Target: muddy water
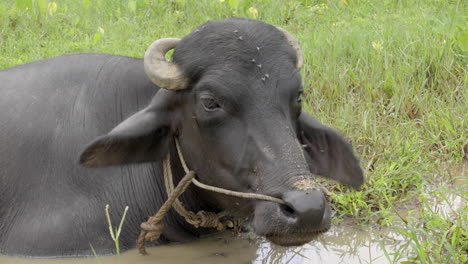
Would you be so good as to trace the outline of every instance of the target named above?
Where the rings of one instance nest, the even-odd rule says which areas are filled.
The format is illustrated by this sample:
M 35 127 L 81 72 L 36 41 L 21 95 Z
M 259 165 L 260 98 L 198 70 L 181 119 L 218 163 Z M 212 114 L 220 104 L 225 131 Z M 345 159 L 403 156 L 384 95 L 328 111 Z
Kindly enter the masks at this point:
M 314 241 L 301 247 L 286 248 L 275 246 L 258 238 L 250 239 L 248 235 L 237 236 L 227 232 L 204 238 L 193 243 L 163 246 L 148 249 L 150 256 L 140 256 L 136 250 L 125 252 L 119 257 L 115 256 L 109 257 L 100 257 L 101 263 L 127 263 L 190 264 L 194 263 L 198 264 L 233 264 L 252 263 L 256 264 L 265 263 L 334 263 L 388 263 L 388 262 L 378 241 L 383 241 L 387 251 L 393 252 L 395 247 L 403 241 L 399 236 L 386 230 L 363 230 L 363 228 L 342 224 L 334 227 L 328 232 Z M 93 264 L 98 263 L 95 258 L 66 259 L 29 259 L 0 256 L 0 264 L 7 264 Z

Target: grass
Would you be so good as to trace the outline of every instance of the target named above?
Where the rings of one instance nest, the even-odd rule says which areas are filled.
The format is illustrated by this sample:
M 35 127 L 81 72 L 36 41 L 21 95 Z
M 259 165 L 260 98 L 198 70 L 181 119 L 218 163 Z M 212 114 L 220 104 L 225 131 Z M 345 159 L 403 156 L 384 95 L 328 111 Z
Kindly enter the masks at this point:
M 395 263 L 404 260 L 425 263 L 466 263 L 468 256 L 467 226 L 468 220 L 466 181 L 455 182 L 448 168 L 467 163 L 468 141 L 467 133 L 468 29 L 467 4 L 462 0 L 445 1 L 439 0 L 354 0 L 317 1 L 241 0 L 208 0 L 200 1 L 178 0 L 85 0 L 79 1 L 17 0 L 0 2 L 0 69 L 59 55 L 78 53 L 103 53 L 136 57 L 142 57 L 148 45 L 160 37 L 183 37 L 194 28 L 208 20 L 215 20 L 234 16 L 255 18 L 287 29 L 300 40 L 305 58 L 305 65 L 301 71 L 306 89 L 305 109 L 324 123 L 341 131 L 354 145 L 366 171 L 367 183 L 359 192 L 353 192 L 344 186 L 332 185 L 328 188 L 334 191 L 333 204 L 342 219 L 348 215 L 360 223 L 396 227 L 409 243 L 398 252 L 388 252 L 388 260 Z M 447 192 L 460 194 L 465 200 L 464 207 L 451 216 L 443 216 L 432 210 L 427 197 L 436 196 L 442 199 Z M 396 212 L 410 205 L 418 212 L 417 217 L 400 218 Z M 439 182 L 445 182 L 445 191 L 428 193 L 427 189 Z M 456 191 L 454 185 L 464 185 Z
M 407 243 L 401 244 L 399 249 L 395 252 L 385 252 L 387 259 L 392 263 L 401 263 L 402 261 L 427 263 L 466 263 L 468 260 L 468 231 L 467 227 L 468 219 L 468 208 L 466 204 L 467 191 L 457 190 L 459 197 L 465 197 L 464 201 L 465 205 L 458 210 L 452 210 L 454 207 L 451 201 L 453 197 L 453 191 L 445 190 L 436 190 L 427 194 L 423 194 L 418 197 L 422 204 L 422 206 L 416 209 L 416 214 L 412 216 L 406 217 L 399 216 L 405 224 L 394 229 L 407 239 Z M 451 210 L 450 214 L 442 214 L 436 210 L 432 209 L 434 204 L 430 197 L 441 197 L 447 204 Z M 447 193 L 452 194 L 447 197 Z
M 120 256 L 120 244 L 119 240 L 120 234 L 129 208 L 127 205 L 125 208 L 121 218 L 120 223 L 118 227 L 114 227 L 111 221 L 110 212 L 109 214 L 110 207 L 108 203 L 105 207 L 105 214 L 109 230 L 109 233 L 111 237 L 114 242 L 116 253 L 117 256 Z M 89 245 L 96 261 L 99 264 L 105 263 L 99 258 L 98 254 L 90 242 L 90 244 Z
M 109 209 L 109 205 L 107 204 L 105 208 L 105 213 L 109 229 L 109 232 L 111 237 L 114 242 L 115 247 L 117 256 L 121 255 L 120 254 L 120 248 L 119 239 L 120 235 L 126 215 L 129 209 L 128 205 L 125 207 L 119 226 L 116 228 L 113 227 L 110 216 Z

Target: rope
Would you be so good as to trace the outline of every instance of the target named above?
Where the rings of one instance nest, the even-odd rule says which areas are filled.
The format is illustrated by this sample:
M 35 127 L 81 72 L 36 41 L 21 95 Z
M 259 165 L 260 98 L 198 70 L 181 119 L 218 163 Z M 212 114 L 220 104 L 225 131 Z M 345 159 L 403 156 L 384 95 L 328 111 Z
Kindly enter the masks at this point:
M 225 189 L 204 184 L 200 182 L 194 178 L 193 180 L 192 178 L 192 183 L 198 187 L 209 191 L 216 192 L 227 195 L 236 197 L 254 199 L 270 201 L 275 202 L 280 204 L 284 204 L 286 203 L 282 200 L 271 196 L 253 193 L 245 193 L 233 191 Z M 179 143 L 176 137 L 175 143 L 176 141 L 176 146 L 180 161 L 181 161 L 182 166 L 186 174 L 189 170 L 181 151 Z
M 173 204 L 177 197 L 181 195 L 187 188 L 190 185 L 191 181 L 195 176 L 195 172 L 190 172 L 185 175 L 179 183 L 177 187 L 168 195 L 168 199 L 166 201 L 155 215 L 150 217 L 147 221 L 141 224 L 141 231 L 137 241 L 139 251 L 142 255 L 146 255 L 145 244 L 144 246 L 145 241 L 153 241 L 158 240 L 163 230 L 163 224 L 162 220 Z
M 204 184 L 200 182 L 194 178 L 193 180 L 192 178 L 192 183 L 198 187 L 209 191 L 221 193 L 227 195 L 243 198 L 245 198 L 263 200 L 275 202 L 280 204 L 284 204 L 286 203 L 282 200 L 271 196 L 253 193 L 245 193 L 228 190 Z
M 164 228 L 162 220 L 171 207 L 190 224 L 196 227 L 215 228 L 220 231 L 227 227 L 234 228 L 234 223 L 229 220 L 221 221 L 220 219 L 225 216 L 225 212 L 216 213 L 212 212 L 200 211 L 196 213 L 186 210 L 178 198 L 188 187 L 192 183 L 198 187 L 209 191 L 221 193 L 227 195 L 244 198 L 264 200 L 285 204 L 283 200 L 273 197 L 265 195 L 253 193 L 245 193 L 228 190 L 204 184 L 195 179 L 195 173 L 189 170 L 181 151 L 179 143 L 177 138 L 175 138 L 176 147 L 181 164 L 186 174 L 174 189 L 173 178 L 169 152 L 163 162 L 163 170 L 165 186 L 168 198 L 156 214 L 140 225 L 141 231 L 137 243 L 140 254 L 145 255 L 147 254 L 145 247 L 145 241 L 154 241 L 160 238 Z

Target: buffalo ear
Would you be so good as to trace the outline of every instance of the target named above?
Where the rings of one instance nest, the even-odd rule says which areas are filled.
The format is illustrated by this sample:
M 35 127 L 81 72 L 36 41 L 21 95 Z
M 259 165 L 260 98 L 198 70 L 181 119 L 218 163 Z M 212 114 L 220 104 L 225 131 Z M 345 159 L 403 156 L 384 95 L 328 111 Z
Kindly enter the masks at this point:
M 89 167 L 98 167 L 136 163 L 149 162 L 162 159 L 168 151 L 170 142 L 173 134 L 171 127 L 171 115 L 168 111 L 164 109 L 168 102 L 161 102 L 162 98 L 155 98 L 159 96 L 157 94 L 151 104 L 146 108 L 136 113 L 128 118 L 118 125 L 107 134 L 99 137 L 86 146 L 80 156 L 79 164 Z
M 362 185 L 364 180 L 363 173 L 358 160 L 355 156 L 351 145 L 345 141 L 343 137 L 335 131 L 321 124 L 313 118 L 304 112 L 302 112 L 299 119 L 298 130 L 298 137 L 304 147 L 304 151 L 309 168 L 312 173 L 325 177 L 333 179 L 337 181 L 351 186 L 357 188 Z

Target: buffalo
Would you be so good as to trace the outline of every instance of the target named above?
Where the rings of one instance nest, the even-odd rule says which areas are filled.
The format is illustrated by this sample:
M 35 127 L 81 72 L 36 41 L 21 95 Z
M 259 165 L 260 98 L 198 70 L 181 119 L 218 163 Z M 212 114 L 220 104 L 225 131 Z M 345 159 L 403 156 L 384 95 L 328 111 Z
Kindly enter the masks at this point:
M 126 205 L 130 207 L 120 239 L 121 250 L 135 248 L 141 223 L 154 214 L 167 198 L 162 175 L 164 158 L 169 154 L 174 182 L 178 182 L 185 174 L 178 157 L 175 142 L 180 142 L 180 148 L 188 165 L 200 182 L 239 192 L 263 194 L 282 199 L 284 204 L 261 200 L 240 198 L 204 190 L 192 185 L 179 198 L 187 209 L 194 211 L 224 212 L 250 226 L 256 234 L 282 246 L 305 244 L 330 227 L 331 213 L 323 193 L 314 183 L 318 175 L 357 188 L 363 183 L 363 173 L 350 145 L 339 133 L 319 123 L 300 108 L 304 89 L 298 71 L 304 60 L 298 42 L 285 30 L 258 21 L 243 19 L 227 19 L 221 21 L 207 22 L 182 39 L 159 39 L 149 47 L 143 59 L 97 54 L 84 54 L 63 56 L 31 63 L 0 71 L 0 254 L 25 256 L 83 256 L 92 254 L 90 243 L 99 254 L 113 254 L 115 249 L 109 236 L 103 208 L 108 203 L 111 207 L 111 218 L 116 221 Z M 164 231 L 154 245 L 176 241 L 185 242 L 217 230 L 190 225 L 172 209 L 164 219 Z M 166 51 L 174 50 L 172 61 L 166 60 Z

